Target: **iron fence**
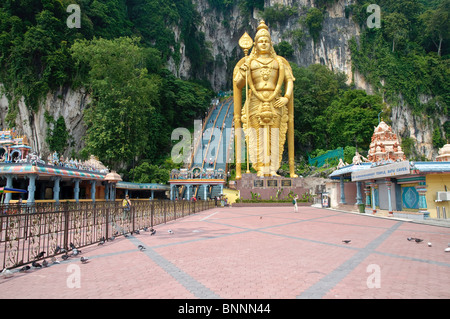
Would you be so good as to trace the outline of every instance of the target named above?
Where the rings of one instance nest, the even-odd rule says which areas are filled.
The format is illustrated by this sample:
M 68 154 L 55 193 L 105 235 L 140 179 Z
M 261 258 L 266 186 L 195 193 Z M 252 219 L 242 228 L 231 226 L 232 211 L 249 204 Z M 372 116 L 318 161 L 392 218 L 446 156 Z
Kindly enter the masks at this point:
M 214 201 L 172 201 L 162 200 L 160 201 L 135 201 L 129 211 L 125 211 L 119 202 L 106 202 L 62 203 L 58 205 L 54 203 L 46 203 L 46 205 L 21 206 L 0 215 L 0 262 L 2 262 L 2 269 L 18 267 L 34 261 L 55 257 L 62 253 L 57 247 L 70 251 L 72 244 L 77 249 L 132 232 L 148 228 L 215 207 Z

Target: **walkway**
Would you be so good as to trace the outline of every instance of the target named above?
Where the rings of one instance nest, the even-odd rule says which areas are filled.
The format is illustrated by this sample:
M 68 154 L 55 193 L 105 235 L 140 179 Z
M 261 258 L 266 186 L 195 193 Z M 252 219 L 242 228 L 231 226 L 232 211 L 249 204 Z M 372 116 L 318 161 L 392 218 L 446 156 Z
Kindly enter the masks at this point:
M 215 208 L 159 226 L 154 237 L 147 232 L 131 236 L 117 238 L 100 246 L 94 245 L 83 249 L 83 256 L 90 260 L 82 265 L 78 257 L 40 269 L 32 269 L 25 273 L 15 272 L 12 278 L 0 279 L 0 298 L 145 298 L 178 299 L 219 298 L 227 299 L 270 298 L 450 298 L 450 252 L 444 252 L 450 242 L 450 228 L 440 227 L 311 207 L 299 207 L 299 213 L 294 213 L 292 207 L 251 208 Z M 409 236 L 424 239 L 421 243 L 406 240 Z M 139 244 L 147 247 L 142 252 L 138 248 Z M 344 238 L 352 241 L 347 244 L 343 243 Z

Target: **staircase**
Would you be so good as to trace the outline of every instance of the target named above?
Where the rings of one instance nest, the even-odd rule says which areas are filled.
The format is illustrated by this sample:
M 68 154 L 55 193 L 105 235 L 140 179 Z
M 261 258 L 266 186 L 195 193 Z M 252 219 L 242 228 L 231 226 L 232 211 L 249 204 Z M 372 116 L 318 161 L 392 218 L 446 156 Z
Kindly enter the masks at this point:
M 222 178 L 226 178 L 227 162 L 227 158 L 229 155 L 230 144 L 232 141 L 232 134 L 233 114 L 234 110 L 232 97 L 231 97 L 218 104 L 207 119 L 203 126 L 202 137 L 200 141 L 194 147 L 194 153 L 188 169 L 200 168 L 203 170 L 213 169 L 217 173 L 220 169 L 223 174 Z M 207 195 L 211 197 L 220 195 L 220 186 L 215 186 L 208 188 Z M 193 194 L 199 194 L 203 197 L 203 187 L 196 187 Z M 188 199 L 185 188 L 182 190 L 183 198 Z

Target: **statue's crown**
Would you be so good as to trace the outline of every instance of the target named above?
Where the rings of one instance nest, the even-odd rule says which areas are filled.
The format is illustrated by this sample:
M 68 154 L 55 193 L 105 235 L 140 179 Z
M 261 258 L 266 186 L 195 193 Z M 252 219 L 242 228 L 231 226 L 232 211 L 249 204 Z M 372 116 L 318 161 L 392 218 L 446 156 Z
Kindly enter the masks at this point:
M 257 32 L 255 36 L 255 40 L 262 36 L 266 36 L 270 38 L 270 35 L 268 26 L 266 25 L 264 20 L 261 20 L 258 27 L 257 28 Z

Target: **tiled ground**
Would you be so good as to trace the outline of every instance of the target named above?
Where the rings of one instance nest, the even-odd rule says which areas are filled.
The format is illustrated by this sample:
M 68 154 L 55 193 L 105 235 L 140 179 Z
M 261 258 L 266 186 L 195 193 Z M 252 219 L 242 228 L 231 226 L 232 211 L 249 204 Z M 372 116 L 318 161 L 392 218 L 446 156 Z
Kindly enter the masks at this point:
M 0 298 L 130 298 L 175 299 L 222 298 L 226 299 L 269 298 L 295 299 L 301 298 L 450 298 L 450 254 L 444 251 L 450 242 L 450 228 L 432 226 L 310 207 L 300 207 L 298 214 L 291 207 L 249 208 L 216 208 L 157 227 L 157 234 L 153 236 L 146 232 L 126 238 L 121 237 L 102 246 L 95 245 L 83 248 L 83 255 L 91 260 L 82 265 L 77 257 L 43 269 L 32 269 L 26 273 L 15 272 L 12 278 L 0 278 Z M 407 241 L 406 237 L 421 237 L 425 242 L 419 244 Z M 137 249 L 140 244 L 147 248 L 143 252 Z M 342 239 L 351 239 L 349 244 L 342 243 Z M 167 233 L 170 228 L 174 234 Z

